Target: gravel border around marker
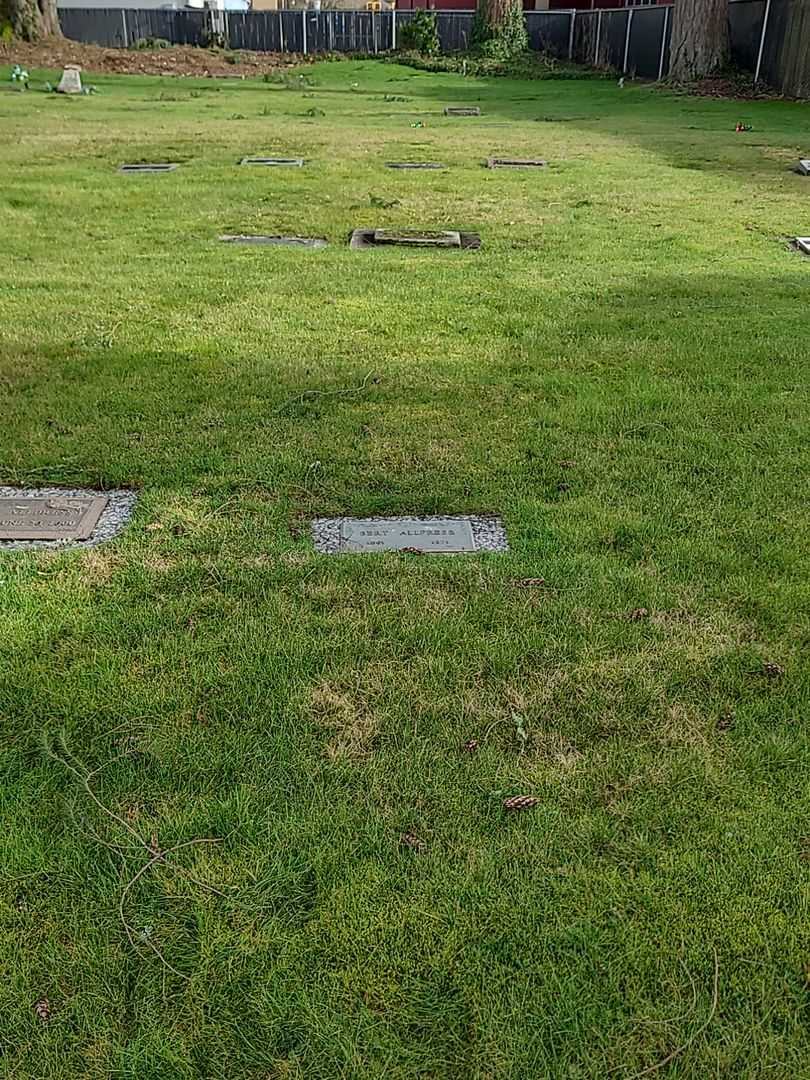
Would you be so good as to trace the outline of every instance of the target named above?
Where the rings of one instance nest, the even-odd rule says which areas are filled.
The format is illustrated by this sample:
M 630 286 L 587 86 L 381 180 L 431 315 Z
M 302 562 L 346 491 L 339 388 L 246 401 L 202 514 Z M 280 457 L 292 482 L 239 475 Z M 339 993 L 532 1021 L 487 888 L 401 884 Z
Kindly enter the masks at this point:
M 450 555 L 474 555 L 480 552 L 505 552 L 509 550 L 508 540 L 502 519 L 496 515 L 449 515 L 435 516 L 399 515 L 390 517 L 356 518 L 352 517 L 322 518 L 313 519 L 311 523 L 311 533 L 316 552 L 323 554 L 346 554 L 342 539 L 342 523 L 360 520 L 373 520 L 382 524 L 395 524 L 404 520 L 414 520 L 432 525 L 442 525 L 458 521 L 470 522 L 476 550 L 471 552 L 444 552 L 426 551 L 425 555 L 437 554 L 446 557 Z M 347 552 L 353 554 L 398 554 L 390 550 L 386 552 Z
M 86 540 L 0 540 L 0 550 L 49 549 L 58 550 L 93 547 L 108 541 L 121 533 L 130 520 L 138 497 L 137 492 L 126 490 L 116 490 L 102 491 L 89 489 L 40 488 L 36 489 L 0 486 L 0 498 L 70 498 L 106 496 L 109 501 L 102 514 L 91 537 Z

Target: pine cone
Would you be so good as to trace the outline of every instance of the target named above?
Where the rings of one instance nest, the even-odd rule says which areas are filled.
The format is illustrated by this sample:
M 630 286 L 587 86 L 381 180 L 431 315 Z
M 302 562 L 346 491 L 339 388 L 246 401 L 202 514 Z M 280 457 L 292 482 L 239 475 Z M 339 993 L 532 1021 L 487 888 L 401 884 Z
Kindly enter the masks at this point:
M 539 800 L 535 797 L 524 795 L 512 797 L 504 800 L 503 806 L 506 811 L 511 812 L 515 812 L 527 809 L 532 808 L 538 805 Z
M 628 616 L 631 621 L 639 621 L 649 616 L 649 612 L 648 609 L 641 607 L 632 610 Z
M 50 1018 L 51 1011 L 50 1008 L 50 1004 L 47 998 L 43 998 L 36 1002 L 34 1006 L 34 1010 L 37 1016 L 42 1023 L 47 1023 Z
M 471 754 L 477 752 L 479 748 L 479 742 L 476 738 L 472 738 L 465 742 L 462 746 L 463 751 Z
M 425 847 L 424 843 L 414 832 L 410 831 L 405 833 L 401 834 L 400 841 L 401 846 L 410 848 L 418 852 L 422 852 Z
M 780 678 L 784 673 L 784 669 L 779 664 L 772 662 L 764 662 L 762 670 L 764 675 L 769 678 Z

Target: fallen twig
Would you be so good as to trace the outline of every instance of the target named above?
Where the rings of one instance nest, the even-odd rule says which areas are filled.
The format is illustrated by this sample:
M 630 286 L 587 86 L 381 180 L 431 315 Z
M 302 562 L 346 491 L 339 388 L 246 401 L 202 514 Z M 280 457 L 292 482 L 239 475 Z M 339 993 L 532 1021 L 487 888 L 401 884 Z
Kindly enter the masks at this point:
M 714 959 L 714 970 L 712 1000 L 708 1017 L 704 1022 L 686 1041 L 658 1062 L 633 1075 L 629 1080 L 639 1080 L 664 1067 L 692 1045 L 697 1038 L 710 1024 L 714 1017 L 718 1002 L 719 970 L 719 963 L 716 949 L 713 949 Z
M 272 411 L 270 415 L 276 415 L 285 409 L 295 404 L 303 404 L 309 399 L 320 397 L 332 397 L 343 396 L 361 393 L 366 387 L 368 383 L 374 376 L 373 371 L 366 374 L 360 386 L 339 390 L 329 391 L 307 390 L 284 402 Z

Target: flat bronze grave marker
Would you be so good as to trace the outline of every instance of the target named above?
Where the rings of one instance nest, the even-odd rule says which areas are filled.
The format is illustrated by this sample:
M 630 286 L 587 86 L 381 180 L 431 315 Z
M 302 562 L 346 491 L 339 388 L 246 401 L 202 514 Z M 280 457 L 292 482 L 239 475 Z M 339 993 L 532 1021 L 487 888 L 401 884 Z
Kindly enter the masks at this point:
M 800 159 L 798 163 L 798 170 L 801 174 L 805 175 L 810 176 L 810 159 Z
M 501 520 L 496 517 L 457 516 L 391 517 L 317 519 L 311 524 L 315 549 L 325 554 L 366 553 L 400 551 L 424 554 L 450 554 L 473 553 L 480 551 L 504 551 L 508 549 L 505 531 Z
M 119 167 L 120 172 L 133 174 L 142 173 L 160 173 L 174 171 L 180 166 L 176 163 L 138 163 L 134 164 L 124 164 Z
M 62 541 L 85 540 L 90 538 L 109 500 L 107 496 L 87 497 L 20 497 L 0 497 L 0 540 L 41 540 Z
M 300 158 L 249 157 L 245 157 L 240 160 L 240 165 L 247 166 L 265 166 L 270 167 L 279 166 L 304 167 L 304 159 Z
M 423 162 L 386 162 L 386 168 L 401 170 L 440 170 L 447 167 L 441 163 Z
M 547 165 L 547 161 L 540 159 L 524 159 L 504 158 L 490 157 L 487 162 L 487 167 L 491 169 L 504 168 L 520 168 L 543 167 Z
M 480 107 L 446 107 L 444 110 L 444 115 L 450 117 L 481 116 Z
M 810 237 L 797 237 L 795 240 L 796 247 L 805 255 L 810 256 Z

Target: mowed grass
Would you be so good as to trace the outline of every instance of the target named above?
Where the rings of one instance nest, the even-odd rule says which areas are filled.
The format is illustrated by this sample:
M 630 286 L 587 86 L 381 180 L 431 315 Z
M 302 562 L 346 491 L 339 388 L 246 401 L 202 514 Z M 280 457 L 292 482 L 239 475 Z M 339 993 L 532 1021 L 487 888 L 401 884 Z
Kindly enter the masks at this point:
M 810 266 L 786 240 L 810 232 L 810 181 L 789 170 L 810 149 L 807 104 L 697 100 L 607 81 L 472 81 L 362 61 L 306 68 L 312 86 L 91 76 L 100 94 L 75 101 L 35 92 L 1 95 L 0 483 L 138 488 L 133 524 L 111 545 L 71 552 L 0 552 L 0 1073 L 11 1078 L 159 1080 L 503 1080 L 810 1076 L 810 820 L 808 816 L 808 297 Z M 512 543 L 509 555 L 321 557 L 313 552 L 307 525 L 313 515 L 500 512 Z M 347 234 L 356 225 L 451 227 L 481 232 L 479 252 L 348 251 Z M 225 231 L 326 235 L 327 250 L 238 249 L 216 242 Z M 546 171 L 489 172 L 480 164 L 490 154 L 549 158 Z M 304 155 L 304 170 L 235 167 L 246 154 Z M 123 176 L 116 166 L 141 159 L 182 162 L 171 175 Z M 448 172 L 389 172 L 385 160 L 441 160 Z M 445 120 L 444 104 L 480 104 L 481 118 Z M 507 816 L 504 798 L 535 795 L 536 809 Z

